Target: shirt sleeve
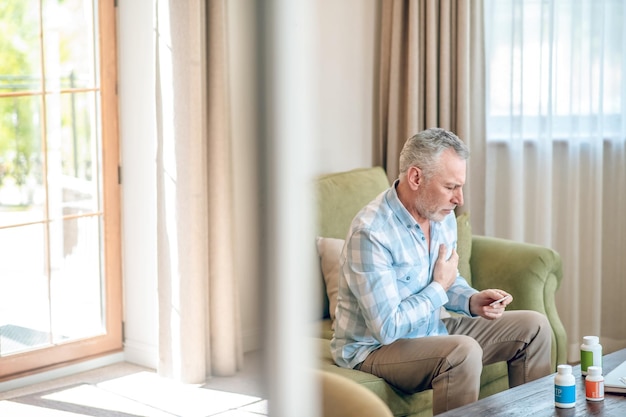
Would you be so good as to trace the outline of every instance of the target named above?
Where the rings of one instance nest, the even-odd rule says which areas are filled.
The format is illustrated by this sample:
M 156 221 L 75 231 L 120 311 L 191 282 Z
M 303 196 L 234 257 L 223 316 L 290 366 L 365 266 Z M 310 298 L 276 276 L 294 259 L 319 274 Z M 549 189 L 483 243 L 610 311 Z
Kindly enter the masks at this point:
M 432 282 L 418 292 L 407 297 L 402 297 L 398 289 L 397 280 L 415 278 L 416 274 L 428 273 L 428 265 L 408 267 L 404 270 L 395 266 L 388 246 L 368 231 L 356 230 L 348 242 L 343 270 L 347 285 L 357 301 L 371 335 L 382 344 L 388 344 L 398 339 L 429 333 L 428 329 L 438 325 L 439 315 L 435 313 L 448 301 L 448 296 L 440 284 Z
M 470 311 L 469 302 L 471 296 L 478 292 L 476 289 L 472 288 L 462 276 L 457 275 L 455 282 L 448 290 L 447 293 L 449 301 L 445 306 L 448 310 L 469 316 L 473 316 Z

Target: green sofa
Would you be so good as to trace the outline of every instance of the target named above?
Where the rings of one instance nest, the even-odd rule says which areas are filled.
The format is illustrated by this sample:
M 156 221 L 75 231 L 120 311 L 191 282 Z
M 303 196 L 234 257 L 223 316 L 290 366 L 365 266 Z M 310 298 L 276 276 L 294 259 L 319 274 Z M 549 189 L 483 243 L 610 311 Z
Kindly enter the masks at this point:
M 332 323 L 329 307 L 335 294 L 336 286 L 333 281 L 338 273 L 338 251 L 354 216 L 361 208 L 390 185 L 383 168 L 375 167 L 322 175 L 316 179 L 316 191 L 318 226 L 317 246 L 320 257 L 320 290 L 322 303 L 319 323 L 316 328 L 315 342 L 318 349 L 321 369 L 353 380 L 377 394 L 388 406 L 394 416 L 432 416 L 432 390 L 409 395 L 400 392 L 380 378 L 357 370 L 341 368 L 334 364 L 330 351 L 330 340 L 332 336 Z M 555 305 L 555 293 L 562 279 L 562 268 L 559 254 L 549 248 L 490 237 L 472 235 L 468 215 L 457 216 L 458 232 L 459 271 L 477 289 L 497 287 L 509 292 L 514 296 L 514 302 L 507 308 L 536 310 L 546 315 L 551 323 L 553 332 L 552 363 L 555 369 L 557 364 L 566 363 L 566 334 Z M 502 362 L 486 366 L 481 377 L 480 398 L 508 389 L 507 364 Z

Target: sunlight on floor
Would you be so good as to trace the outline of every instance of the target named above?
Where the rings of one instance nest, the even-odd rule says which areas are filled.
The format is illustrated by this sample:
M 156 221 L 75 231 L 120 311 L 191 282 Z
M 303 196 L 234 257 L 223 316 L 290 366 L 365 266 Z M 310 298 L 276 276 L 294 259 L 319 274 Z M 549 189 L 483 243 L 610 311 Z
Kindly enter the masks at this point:
M 94 384 L 82 384 L 28 396 L 13 400 L 0 401 L 0 416 L 23 417 L 40 417 L 117 416 L 132 417 L 139 416 L 162 417 L 205 417 L 209 416 L 230 417 L 249 417 L 267 415 L 267 402 L 258 397 L 206 389 L 196 385 L 184 385 L 149 372 L 139 372 Z
M 119 395 L 104 390 L 96 386 L 85 384 L 46 395 L 41 396 L 41 400 L 46 400 L 45 403 L 48 404 L 52 401 L 59 403 L 71 404 L 104 410 L 116 411 L 139 416 L 171 417 L 171 415 Z
M 178 416 L 201 417 L 214 415 L 220 412 L 241 407 L 261 400 L 261 398 L 231 393 L 203 389 L 198 386 L 180 384 L 174 381 L 160 377 L 155 374 L 147 372 L 142 372 L 97 384 L 102 388 L 142 403 Z

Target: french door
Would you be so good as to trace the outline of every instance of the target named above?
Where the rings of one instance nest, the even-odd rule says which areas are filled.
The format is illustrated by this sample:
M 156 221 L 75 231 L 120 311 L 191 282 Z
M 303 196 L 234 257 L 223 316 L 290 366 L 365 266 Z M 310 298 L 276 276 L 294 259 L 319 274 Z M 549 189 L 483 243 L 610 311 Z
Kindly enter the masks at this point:
M 0 162 L 0 380 L 120 350 L 122 341 L 118 125 L 116 87 L 115 0 L 1 0 L 0 5 Z

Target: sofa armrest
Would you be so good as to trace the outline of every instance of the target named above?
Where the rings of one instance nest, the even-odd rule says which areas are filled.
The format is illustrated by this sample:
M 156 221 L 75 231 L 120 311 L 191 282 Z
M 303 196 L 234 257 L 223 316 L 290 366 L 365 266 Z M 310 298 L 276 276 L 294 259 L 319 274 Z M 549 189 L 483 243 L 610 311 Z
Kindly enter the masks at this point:
M 552 364 L 555 370 L 557 365 L 567 363 L 567 335 L 558 314 L 555 301 L 555 294 L 561 283 L 562 277 L 562 265 L 560 255 L 553 250 L 542 246 L 491 237 L 473 235 L 472 240 L 472 246 L 470 262 L 473 286 L 478 289 L 495 288 L 500 288 L 512 294 L 514 299 L 508 308 L 512 310 L 534 310 L 546 315 L 551 324 L 553 333 L 552 354 Z
M 393 415 L 385 402 L 373 392 L 362 385 L 350 379 L 327 371 L 319 370 L 314 370 L 313 373 L 321 391 L 321 409 L 323 417 L 393 417 Z

